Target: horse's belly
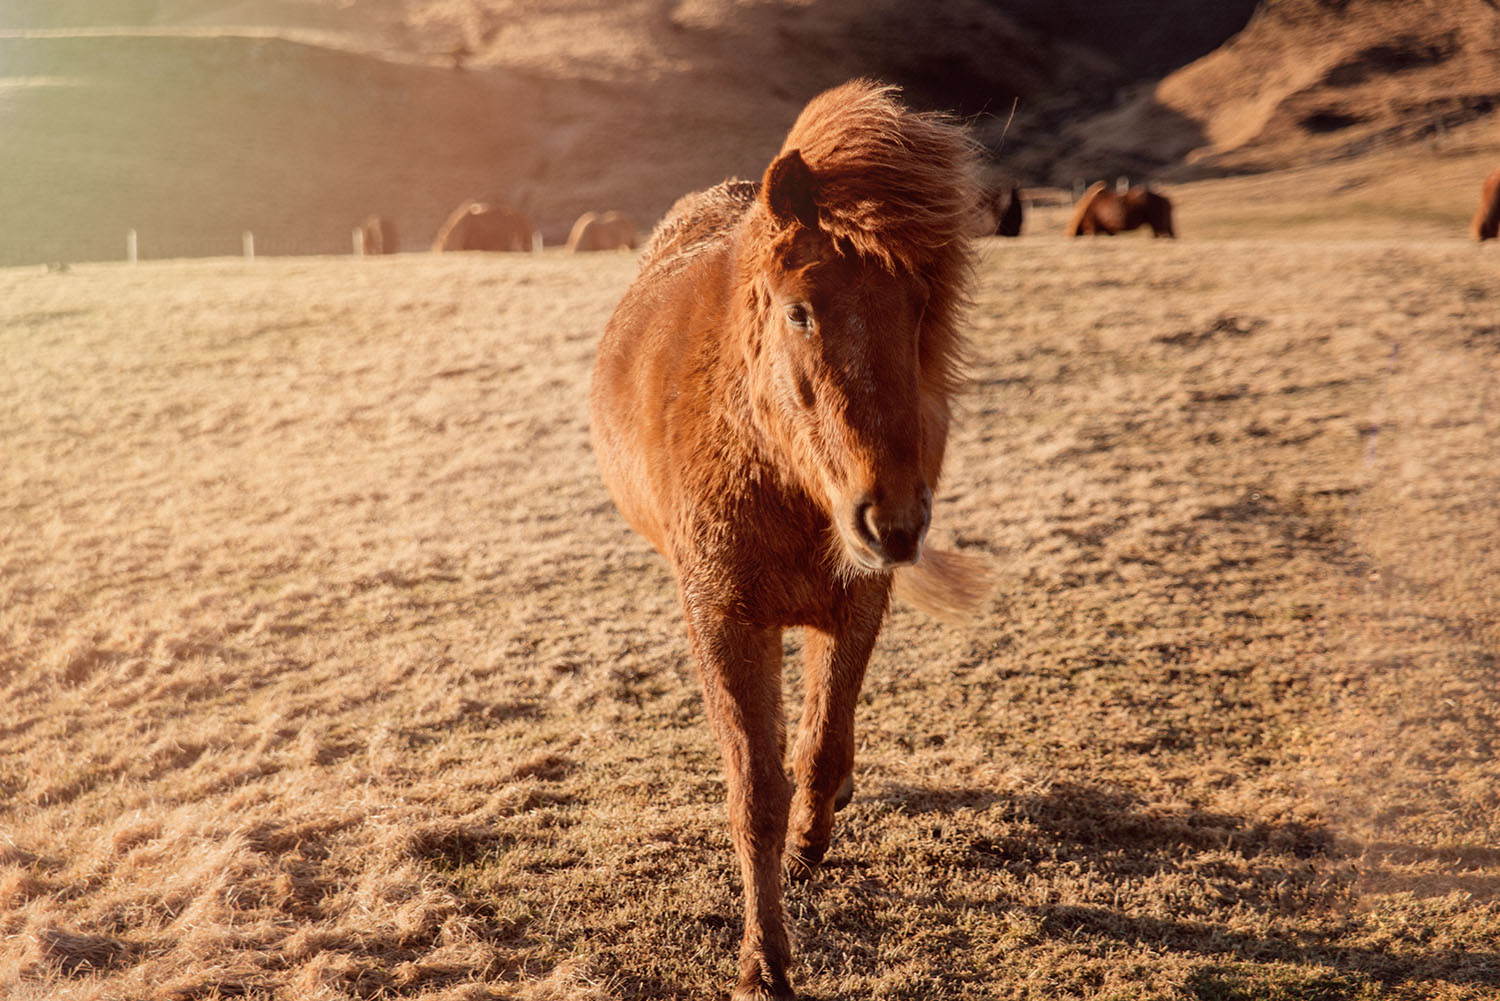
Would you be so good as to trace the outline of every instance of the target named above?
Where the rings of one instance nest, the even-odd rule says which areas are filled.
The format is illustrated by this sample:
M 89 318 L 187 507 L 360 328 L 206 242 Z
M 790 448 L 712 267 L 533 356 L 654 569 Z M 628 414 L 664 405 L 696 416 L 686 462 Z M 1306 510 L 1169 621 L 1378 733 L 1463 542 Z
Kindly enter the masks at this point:
M 591 434 L 594 451 L 606 487 L 617 508 L 630 526 L 665 554 L 664 518 L 651 488 L 651 462 L 640 442 L 639 416 L 627 413 L 632 400 L 618 393 L 607 373 L 596 372 L 595 383 L 591 396 Z

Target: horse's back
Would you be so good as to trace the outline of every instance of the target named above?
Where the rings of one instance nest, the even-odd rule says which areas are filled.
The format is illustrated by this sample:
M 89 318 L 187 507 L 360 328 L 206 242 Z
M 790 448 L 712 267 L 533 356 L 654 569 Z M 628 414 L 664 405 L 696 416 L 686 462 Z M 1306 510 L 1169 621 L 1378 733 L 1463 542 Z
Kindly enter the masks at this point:
M 642 253 L 642 275 L 653 266 L 672 263 L 726 238 L 758 195 L 759 182 L 731 178 L 708 189 L 687 194 L 677 200 L 652 232 Z

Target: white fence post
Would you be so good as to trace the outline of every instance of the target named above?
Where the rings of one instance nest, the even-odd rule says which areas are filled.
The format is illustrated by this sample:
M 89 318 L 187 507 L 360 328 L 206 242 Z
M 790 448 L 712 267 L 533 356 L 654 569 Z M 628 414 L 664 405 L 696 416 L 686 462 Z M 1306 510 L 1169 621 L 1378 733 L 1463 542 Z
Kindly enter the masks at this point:
M 138 240 L 136 230 L 132 228 L 127 231 L 126 238 L 126 245 L 127 261 L 130 263 L 136 263 L 138 259 Z
M 247 230 L 242 233 L 242 242 L 243 256 L 248 260 L 253 260 L 255 256 L 254 239 L 253 232 Z

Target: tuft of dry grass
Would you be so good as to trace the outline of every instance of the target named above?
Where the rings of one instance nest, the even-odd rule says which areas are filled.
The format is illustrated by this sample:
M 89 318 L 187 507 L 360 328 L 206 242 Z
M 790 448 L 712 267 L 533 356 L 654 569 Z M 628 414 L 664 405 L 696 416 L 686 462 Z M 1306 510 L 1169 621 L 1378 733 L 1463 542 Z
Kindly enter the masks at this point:
M 717 766 L 666 570 L 615 514 L 592 467 L 584 405 L 596 334 L 635 270 L 626 254 L 183 262 L 0 272 L 0 767 L 0 994 L 15 998 L 574 999 L 712 997 L 732 980 L 739 904 Z M 860 702 L 857 789 L 823 871 L 789 891 L 800 990 L 809 998 L 1482 998 L 1500 991 L 1500 797 L 1494 681 L 1500 583 L 1500 354 L 1493 255 L 1460 239 L 1076 241 L 1037 237 L 986 243 L 973 322 L 974 369 L 935 520 L 954 551 L 994 567 L 998 588 L 965 627 L 895 607 Z M 796 635 L 787 638 L 790 711 L 800 682 Z

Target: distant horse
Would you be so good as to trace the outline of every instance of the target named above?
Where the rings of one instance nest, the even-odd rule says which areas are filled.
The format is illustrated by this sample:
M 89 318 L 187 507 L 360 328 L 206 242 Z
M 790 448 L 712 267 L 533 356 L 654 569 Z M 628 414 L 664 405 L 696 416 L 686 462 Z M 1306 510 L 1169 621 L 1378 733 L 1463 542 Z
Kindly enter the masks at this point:
M 1143 187 L 1132 187 L 1123 195 L 1117 194 L 1102 181 L 1091 186 L 1076 205 L 1065 232 L 1069 236 L 1100 234 L 1111 235 L 1149 224 L 1155 237 L 1174 237 L 1171 202 L 1164 196 Z
M 468 202 L 455 209 L 445 221 L 432 245 L 432 251 L 499 251 L 528 252 L 532 250 L 534 228 L 530 220 L 522 213 L 505 205 L 479 202 Z
M 976 204 L 971 224 L 967 231 L 972 236 L 985 236 L 996 235 L 1013 237 L 1020 235 L 1023 219 L 1023 209 L 1018 188 L 1013 185 L 1005 186 L 986 186 L 982 191 Z
M 995 235 L 1010 237 L 1016 237 L 1020 235 L 1023 223 L 1023 208 L 1019 189 L 1012 184 L 1003 192 L 997 192 L 994 199 L 994 209 L 996 218 Z
M 1482 185 L 1480 203 L 1479 207 L 1470 224 L 1471 235 L 1478 241 L 1496 238 L 1500 230 L 1500 168 L 1486 177 Z
M 674 573 L 704 696 L 726 771 L 729 825 L 743 877 L 745 916 L 736 999 L 791 998 L 781 884 L 782 852 L 793 874 L 806 874 L 822 860 L 830 842 L 835 811 L 853 795 L 854 704 L 893 589 L 931 611 L 973 609 L 982 598 L 981 575 L 961 557 L 923 546 L 950 423 L 950 401 L 960 384 L 960 314 L 968 292 L 977 149 L 965 131 L 944 117 L 908 111 L 892 88 L 855 80 L 811 100 L 759 184 L 734 180 L 680 199 L 646 244 L 641 272 L 611 316 L 599 348 L 591 393 L 592 438 L 605 482 L 625 519 L 666 557 Z M 791 759 L 795 792 L 783 772 L 782 632 L 805 626 L 804 711 Z
M 638 231 L 633 219 L 614 210 L 602 213 L 587 212 L 580 216 L 572 228 L 567 243 L 568 250 L 575 252 L 634 249 L 639 245 Z
M 361 227 L 363 254 L 369 255 L 395 254 L 399 248 L 398 237 L 393 223 L 384 217 L 376 215 L 367 218 Z

